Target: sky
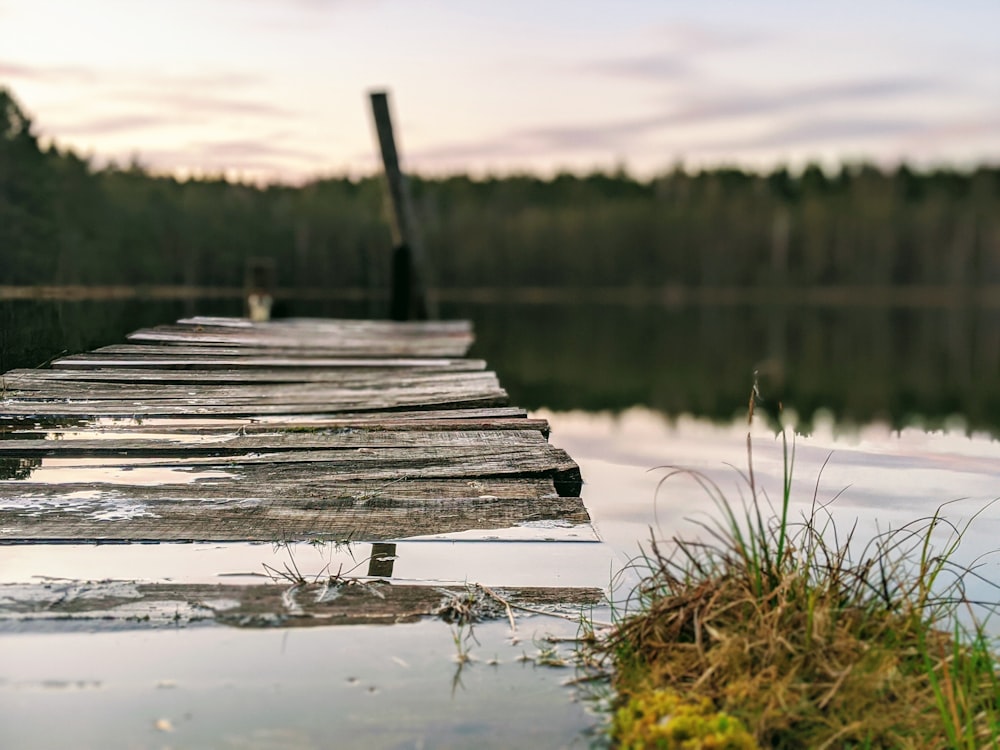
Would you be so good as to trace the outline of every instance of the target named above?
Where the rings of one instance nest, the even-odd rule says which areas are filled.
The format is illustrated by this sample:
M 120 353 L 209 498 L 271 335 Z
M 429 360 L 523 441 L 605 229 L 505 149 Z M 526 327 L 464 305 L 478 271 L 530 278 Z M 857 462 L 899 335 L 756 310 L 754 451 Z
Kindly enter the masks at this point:
M 1000 0 L 841 0 L 833 4 L 774 0 L 656 1 L 476 0 L 0 0 L 0 85 L 10 88 L 44 142 L 70 148 L 99 164 L 138 162 L 149 169 L 182 177 L 221 173 L 232 179 L 300 183 L 322 176 L 371 174 L 379 166 L 367 97 L 370 90 L 389 90 L 405 169 L 426 175 L 582 172 L 623 168 L 642 178 L 669 171 L 680 162 L 690 168 L 729 165 L 755 169 L 864 161 L 890 166 L 904 160 L 919 167 L 1000 164 Z

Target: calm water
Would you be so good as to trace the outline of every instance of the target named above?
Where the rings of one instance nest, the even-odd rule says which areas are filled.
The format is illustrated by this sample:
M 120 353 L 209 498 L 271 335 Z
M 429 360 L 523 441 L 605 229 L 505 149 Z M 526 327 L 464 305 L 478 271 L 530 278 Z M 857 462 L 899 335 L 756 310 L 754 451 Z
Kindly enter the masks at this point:
M 778 402 L 798 425 L 793 513 L 807 513 L 814 497 L 826 502 L 840 527 L 858 521 L 858 539 L 926 517 L 945 502 L 948 519 L 961 524 L 1000 494 L 1000 315 L 992 310 L 809 309 L 704 308 L 681 310 L 618 307 L 446 306 L 445 315 L 475 320 L 478 339 L 474 354 L 486 358 L 518 405 L 529 407 L 553 423 L 552 440 L 579 461 L 585 478 L 584 497 L 603 543 L 481 545 L 474 542 L 413 542 L 402 548 L 397 573 L 408 578 L 608 586 L 626 592 L 632 580 L 626 566 L 649 538 L 695 533 L 690 521 L 715 517 L 709 498 L 690 480 L 660 482 L 669 464 L 705 471 L 730 497 L 739 498 L 750 430 L 757 476 L 772 498 L 780 496 L 781 448 L 772 428 Z M 474 662 L 454 688 L 451 633 L 439 622 L 394 627 L 248 632 L 219 629 L 67 635 L 0 635 L 0 746 L 46 747 L 56 738 L 83 738 L 83 746 L 323 747 L 351 736 L 358 747 L 588 746 L 584 730 L 596 721 L 561 683 L 569 674 L 518 661 L 546 631 L 572 635 L 575 625 L 550 618 L 527 618 L 513 637 L 501 623 L 484 629 Z M 127 331 L 190 314 L 239 314 L 234 301 L 193 303 L 0 303 L 0 370 L 37 365 L 58 354 L 118 342 Z M 31 548 L 0 548 L 0 581 L 23 580 L 35 574 L 104 578 L 125 567 L 148 579 L 179 574 L 172 546 L 127 562 L 128 548 L 89 548 L 42 556 Z M 960 562 L 979 560 L 985 581 L 1000 581 L 1000 560 L 988 554 L 1000 538 L 1000 511 L 993 505 L 975 521 L 958 555 Z M 232 547 L 199 550 L 212 562 L 189 575 L 247 569 L 261 553 Z M 364 315 L 367 309 L 315 304 L 285 306 L 295 315 Z M 756 369 L 765 411 L 748 429 L 744 412 Z M 993 586 L 977 582 L 970 595 L 996 602 Z M 60 731 L 43 723 L 52 713 L 72 717 Z

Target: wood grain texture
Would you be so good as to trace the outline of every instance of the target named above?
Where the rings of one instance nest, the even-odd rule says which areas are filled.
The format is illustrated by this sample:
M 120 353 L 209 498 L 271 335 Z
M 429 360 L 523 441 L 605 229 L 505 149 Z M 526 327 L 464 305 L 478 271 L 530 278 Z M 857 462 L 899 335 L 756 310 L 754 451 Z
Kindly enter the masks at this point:
M 67 503 L 44 504 L 37 498 L 0 504 L 0 538 L 5 543 L 44 542 L 249 541 L 276 542 L 309 541 L 381 541 L 473 530 L 506 529 L 527 523 L 552 522 L 574 525 L 590 522 L 580 498 L 499 498 L 486 496 L 465 498 L 402 500 L 375 495 L 366 499 L 344 498 L 256 497 L 249 487 L 238 499 L 185 496 L 181 490 L 175 498 L 148 498 L 139 503 L 118 497 L 110 504 L 94 498 L 67 497 Z
M 482 361 L 461 359 L 472 339 L 469 323 L 296 320 L 260 323 L 224 318 L 195 318 L 134 333 L 131 342 L 57 360 L 52 370 L 10 372 L 0 380 L 0 543 L 40 541 L 176 541 L 385 540 L 472 530 L 509 528 L 528 523 L 585 524 L 590 520 L 580 498 L 580 469 L 565 452 L 547 443 L 548 425 L 509 405 L 506 393 Z
M 406 448 L 413 449 L 454 447 L 470 449 L 485 448 L 549 448 L 541 432 L 531 430 L 435 431 L 426 433 L 409 430 L 394 430 L 343 428 L 323 431 L 297 432 L 275 431 L 257 434 L 231 434 L 212 437 L 201 435 L 198 441 L 179 434 L 171 438 L 147 438 L 127 432 L 105 434 L 99 439 L 66 439 L 12 440 L 0 438 L 0 457 L 79 457 L 83 456 L 158 457 L 168 456 L 183 457 L 228 456 L 252 452 L 346 450 L 385 448 Z
M 153 342 L 171 344 L 223 345 L 254 348 L 267 347 L 293 349 L 303 353 L 313 350 L 336 350 L 342 355 L 355 354 L 365 356 L 464 356 L 473 340 L 471 327 L 466 321 L 448 322 L 328 321 L 302 319 L 244 324 L 243 320 L 202 318 L 179 321 L 177 325 L 165 325 L 137 331 L 129 335 L 129 341 Z
M 208 621 L 235 627 L 300 627 L 304 626 L 402 623 L 439 615 L 454 597 L 472 596 L 487 599 L 480 588 L 462 585 L 437 586 L 392 584 L 377 580 L 307 582 L 296 586 L 278 583 L 241 585 L 173 583 L 51 581 L 45 583 L 0 585 L 0 624 L 17 624 L 20 630 L 72 628 L 75 623 L 86 622 L 89 629 L 116 629 L 126 625 L 134 627 L 182 626 L 194 622 Z M 495 587 L 491 590 L 515 607 L 559 607 L 570 613 L 602 603 L 603 591 L 592 588 Z M 500 618 L 506 616 L 501 604 L 483 610 L 484 617 Z
M 440 374 L 485 371 L 486 362 L 478 359 L 458 360 L 386 360 L 382 361 L 337 359 L 342 365 L 328 368 L 280 368 L 189 370 L 137 368 L 54 369 L 46 370 L 14 369 L 1 376 L 3 389 L 42 390 L 64 384 L 93 381 L 97 383 L 168 384 L 243 385 L 281 383 L 329 383 L 340 385 L 363 383 L 378 385 L 423 378 Z

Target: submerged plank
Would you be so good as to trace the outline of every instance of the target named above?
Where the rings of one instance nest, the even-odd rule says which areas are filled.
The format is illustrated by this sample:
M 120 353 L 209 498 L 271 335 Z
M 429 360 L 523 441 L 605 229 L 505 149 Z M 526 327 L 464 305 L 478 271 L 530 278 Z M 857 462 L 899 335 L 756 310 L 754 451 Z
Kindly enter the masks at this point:
M 481 619 L 507 617 L 506 608 L 480 587 L 461 585 L 436 586 L 393 584 L 378 580 L 334 579 L 296 584 L 275 582 L 250 585 L 171 583 L 145 583 L 137 581 L 106 581 L 98 582 L 54 580 L 41 583 L 0 585 L 0 629 L 24 631 L 73 627 L 74 623 L 86 622 L 89 628 L 181 626 L 203 620 L 236 627 L 302 626 L 403 623 L 433 616 L 446 616 L 457 597 L 481 602 L 477 610 Z M 569 612 L 600 604 L 605 596 L 599 588 L 496 587 L 489 590 L 516 609 L 559 608 Z

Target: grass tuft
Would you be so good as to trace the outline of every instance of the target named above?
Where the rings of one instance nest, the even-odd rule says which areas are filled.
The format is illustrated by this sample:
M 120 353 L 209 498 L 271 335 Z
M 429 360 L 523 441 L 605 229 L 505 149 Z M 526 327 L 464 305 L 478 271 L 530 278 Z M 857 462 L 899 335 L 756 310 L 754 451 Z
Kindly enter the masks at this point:
M 653 540 L 640 561 L 644 577 L 634 593 L 635 612 L 619 616 L 616 626 L 591 646 L 588 656 L 612 667 L 618 713 L 608 728 L 613 743 L 627 747 L 751 747 L 746 744 L 718 744 L 692 735 L 685 745 L 658 740 L 682 706 L 697 707 L 699 727 L 726 716 L 763 748 L 997 748 L 1000 737 L 1000 692 L 996 653 L 985 626 L 995 604 L 968 601 L 964 584 L 978 573 L 952 562 L 968 524 L 952 526 L 938 510 L 933 516 L 876 536 L 857 552 L 854 527 L 842 538 L 814 489 L 811 513 L 799 522 L 789 518 L 795 448 L 782 430 L 784 477 L 780 507 L 774 508 L 756 482 L 749 434 L 746 494 L 738 506 L 729 501 L 714 482 L 700 474 L 672 467 L 660 484 L 683 474 L 698 483 L 716 504 L 720 520 L 700 523 L 701 540 L 672 539 L 669 546 Z M 648 733 L 636 736 L 634 729 L 645 726 Z

